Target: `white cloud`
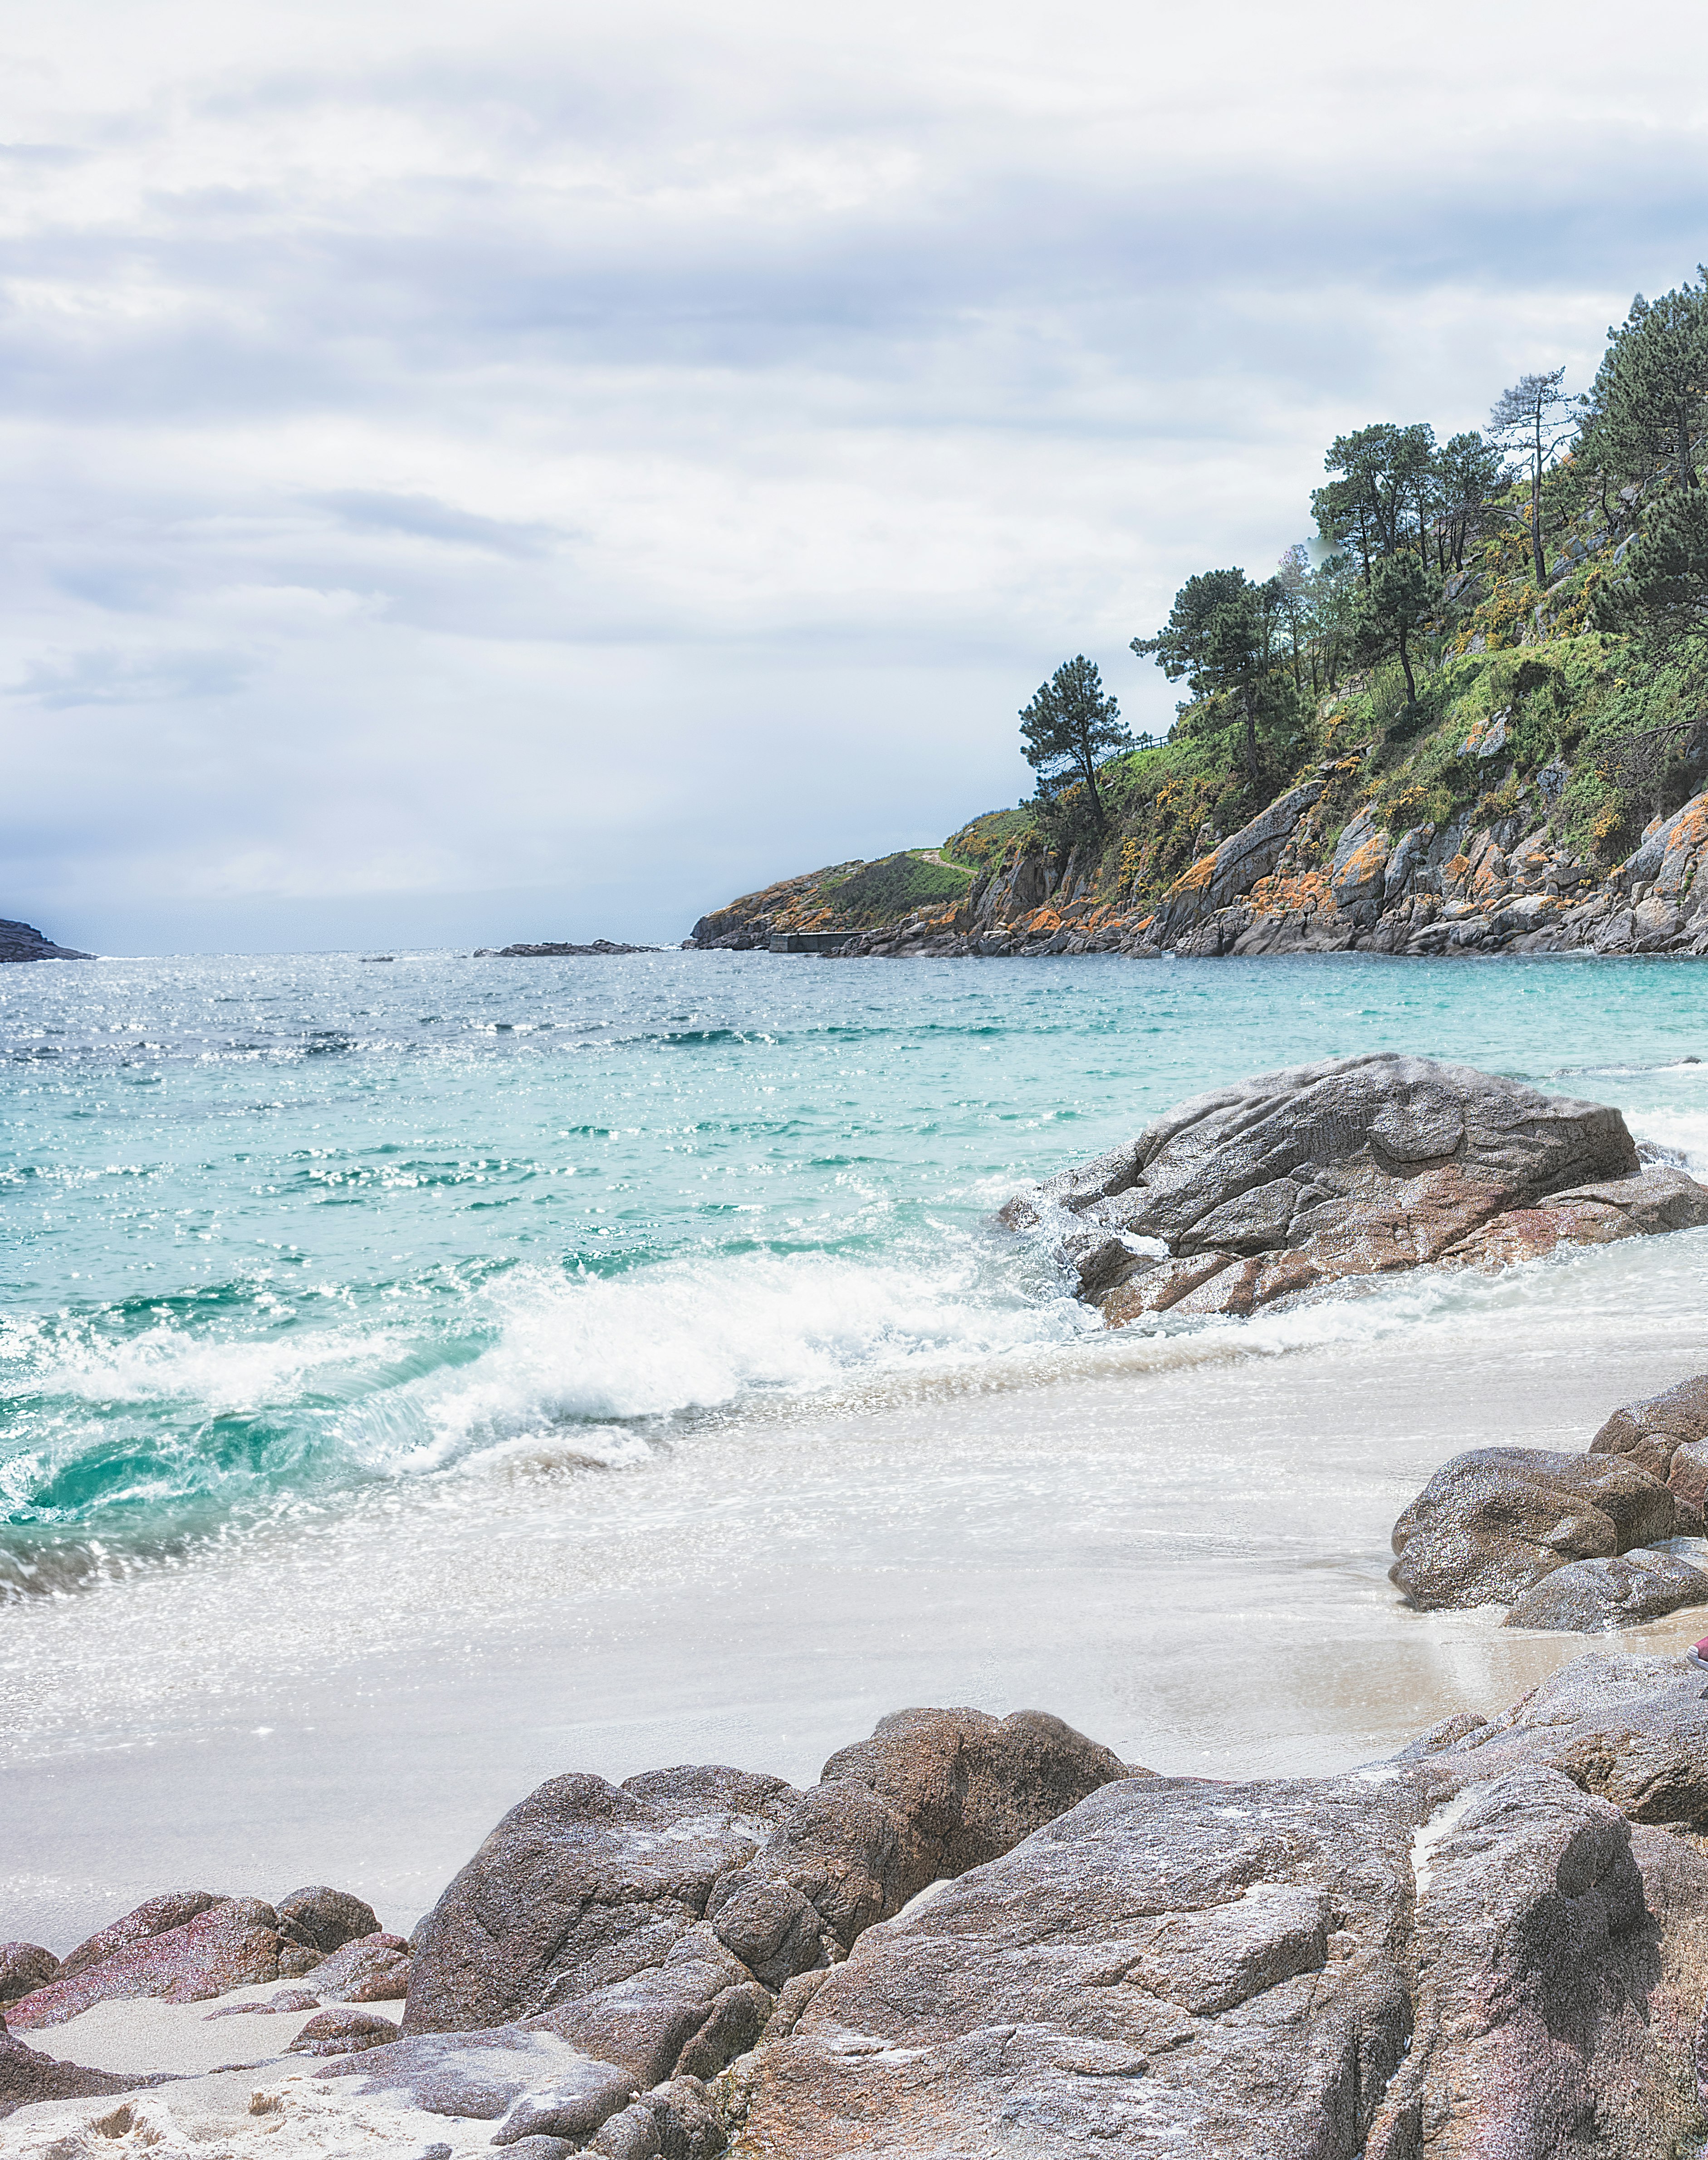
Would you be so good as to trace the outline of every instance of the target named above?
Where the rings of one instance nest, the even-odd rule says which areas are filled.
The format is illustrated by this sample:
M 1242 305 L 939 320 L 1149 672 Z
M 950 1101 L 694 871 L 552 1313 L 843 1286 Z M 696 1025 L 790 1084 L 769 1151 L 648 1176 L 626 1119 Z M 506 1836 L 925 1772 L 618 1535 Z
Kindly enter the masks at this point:
M 1608 320 L 1694 267 L 1705 162 L 1697 15 L 1653 6 L 1617 36 L 1599 9 L 1377 14 L 1367 8 L 864 7 L 828 15 L 770 6 L 315 5 L 65 0 L 28 24 L 0 93 L 0 345 L 8 375 L 0 620 L 3 907 L 88 946 L 302 939 L 681 933 L 698 911 L 772 874 L 925 839 L 1023 789 L 1014 713 L 1056 660 L 1089 651 L 1140 723 L 1166 719 L 1176 693 L 1125 652 L 1191 570 L 1231 560 L 1259 569 L 1304 530 L 1326 441 L 1374 417 L 1476 424 L 1507 379 L 1560 361 L 1586 380 Z

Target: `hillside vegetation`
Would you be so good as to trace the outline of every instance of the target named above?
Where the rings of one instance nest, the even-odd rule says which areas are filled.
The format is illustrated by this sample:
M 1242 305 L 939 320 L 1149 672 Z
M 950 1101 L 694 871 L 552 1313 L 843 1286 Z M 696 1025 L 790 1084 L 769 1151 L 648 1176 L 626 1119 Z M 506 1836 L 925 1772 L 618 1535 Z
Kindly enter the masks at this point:
M 1405 899 L 1458 905 L 1448 889 L 1480 834 L 1552 865 L 1544 881 L 1563 912 L 1619 875 L 1647 832 L 1693 798 L 1708 779 L 1708 517 L 1698 470 L 1708 443 L 1708 283 L 1633 308 L 1588 394 L 1569 397 L 1557 371 L 1527 376 L 1497 402 L 1488 434 L 1437 440 L 1427 423 L 1376 423 L 1336 440 L 1312 504 L 1316 537 L 1288 547 L 1269 579 L 1218 569 L 1188 580 L 1163 631 L 1133 644 L 1187 688 L 1165 741 L 1104 753 L 1085 745 L 1129 741 L 1088 660 L 1068 662 L 1021 715 L 1039 792 L 1020 806 L 975 815 L 943 843 L 941 865 L 913 853 L 783 881 L 701 923 L 696 942 L 753 942 L 777 928 L 906 929 L 915 943 L 1000 922 L 1030 949 L 1070 926 L 1086 938 L 1118 925 L 1129 949 L 1192 881 L 1227 880 L 1215 851 L 1306 784 L 1312 798 L 1294 815 L 1259 906 L 1335 914 L 1330 890 L 1347 831 L 1380 835 L 1384 864 L 1406 844 L 1422 865 Z

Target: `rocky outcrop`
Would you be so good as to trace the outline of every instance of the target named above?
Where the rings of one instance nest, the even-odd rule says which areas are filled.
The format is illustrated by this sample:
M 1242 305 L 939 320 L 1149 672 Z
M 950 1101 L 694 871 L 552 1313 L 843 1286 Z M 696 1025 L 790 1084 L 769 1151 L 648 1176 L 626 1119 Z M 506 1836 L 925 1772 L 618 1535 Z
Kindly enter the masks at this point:
M 1643 1166 L 1618 1111 L 1435 1061 L 1379 1052 L 1266 1074 L 1193 1099 L 1152 1123 L 1136 1140 L 1012 1198 L 1000 1212 L 1010 1228 L 1041 1230 L 1112 1327 L 1155 1311 L 1238 1315 L 1326 1282 L 1433 1264 L 1499 1264 L 1544 1254 L 1561 1244 L 1588 1244 L 1708 1223 L 1708 1191 L 1673 1166 Z
M 816 1919 L 845 1950 L 870 1924 L 891 1916 L 932 1882 L 958 1876 L 1002 1854 L 1104 1784 L 1129 1774 L 1116 1757 L 1051 1716 L 1022 1711 L 999 1721 L 976 1711 L 907 1711 L 881 1721 L 871 1739 L 831 1757 L 820 1782 L 778 1829 L 744 1879 L 743 1892 L 778 1879 L 806 1898 Z M 731 1906 L 719 1903 L 715 1916 L 720 1935 L 734 1945 Z
M 892 1915 L 927 1884 L 994 1858 L 1103 1784 L 1128 1774 L 1118 1758 L 1051 1716 L 1025 1711 L 999 1721 L 971 1710 L 919 1710 L 885 1719 L 870 1740 L 833 1757 L 810 1792 L 717 1766 L 652 1773 L 615 1788 L 589 1774 L 551 1780 L 500 1824 L 419 1929 L 403 2024 L 407 2033 L 486 2029 L 518 2020 L 551 2032 L 649 2085 L 675 2074 L 712 2075 L 761 2031 L 787 1982 L 836 1961 L 868 1927 Z
M 1412 1853 L 1416 1897 L 1405 1958 L 1413 2022 L 1409 2049 L 1373 2112 L 1364 2160 L 1472 2160 L 1472 2155 L 1542 2160 L 1581 2151 L 1617 2156 L 1664 2153 L 1699 2119 L 1694 2090 L 1683 2080 L 1696 2006 L 1708 1984 L 1700 1930 L 1708 1913 L 1708 1864 L 1696 1850 L 1667 1833 L 1633 1829 L 1617 1809 L 1549 1769 L 1527 1768 L 1466 1787 L 1418 1827 Z
M 60 947 L 46 939 L 38 929 L 20 922 L 0 920 L 0 963 L 53 960 L 88 960 L 96 956 L 77 950 Z
M 183 1924 L 136 1939 L 29 1994 L 10 2007 L 8 2021 L 18 2031 L 62 2023 L 101 2001 L 142 1996 L 184 2003 L 214 1997 L 237 1986 L 266 1982 L 310 1969 L 319 1962 L 319 1954 L 282 1932 L 275 1909 L 259 1900 L 226 1898 Z
M 97 1932 L 66 1955 L 55 1978 L 67 1981 L 91 1966 L 101 1964 L 132 1944 L 172 1931 L 226 1900 L 220 1895 L 199 1890 L 167 1892 L 148 1900 Z
M 343 2056 L 360 2053 L 397 2041 L 402 2036 L 397 2023 L 374 2013 L 354 2008 L 340 2008 L 321 2012 L 303 2026 L 290 2043 L 288 2052 L 324 2056 Z
M 880 2150 L 900 2157 L 1023 2150 L 1035 2160 L 1096 2150 L 1177 2150 L 1225 2160 L 1553 2160 L 1580 2148 L 1612 2160 L 1645 2160 L 1702 2128 L 1690 2067 L 1696 2018 L 1708 1984 L 1708 1863 L 1687 1837 L 1643 1825 L 1708 1821 L 1708 1732 L 1700 1680 L 1674 1659 L 1585 1659 L 1498 1721 L 1461 1720 L 1394 1762 L 1348 1778 L 1233 1783 L 1136 1778 L 1106 1787 L 1018 1847 L 868 1931 L 791 2020 L 783 2017 L 714 2088 L 739 2155 L 804 2160 Z
M 865 2150 L 871 2125 L 884 2125 L 884 2149 L 899 2154 L 1015 2151 L 1037 2155 L 1161 2148 L 1210 2154 L 1354 2154 L 1405 2048 L 1412 2022 L 1403 1961 L 1410 1903 L 1409 1844 L 1431 1804 L 1427 1779 L 1404 1774 L 1380 1784 L 1351 1779 L 1216 1784 L 1171 1778 L 1125 1780 L 1103 1788 L 1004 1858 L 937 1891 L 863 1939 L 816 1991 L 795 2026 L 730 2074 L 737 2152 L 802 2160 Z
M 1668 1485 L 1679 1507 L 1682 1527 L 1693 1530 L 1701 1524 L 1708 1488 L 1708 1374 L 1691 1378 L 1660 1394 L 1615 1410 L 1591 1442 L 1591 1452 L 1623 1456 Z
M 1394 1524 L 1390 1578 L 1412 1604 L 1425 1609 L 1508 1603 L 1508 1626 L 1594 1632 L 1642 1623 L 1689 1606 L 1708 1604 L 1708 1572 L 1702 1567 L 1703 1493 L 1708 1481 L 1708 1445 L 1697 1436 L 1708 1423 L 1708 1376 L 1697 1376 L 1652 1398 L 1622 1407 L 1605 1422 L 1586 1454 L 1499 1447 L 1472 1451 L 1444 1464 Z
M 1675 1534 L 1675 1505 L 1665 1486 L 1635 1464 L 1612 1456 L 1516 1448 L 1488 1448 L 1462 1454 L 1438 1470 L 1394 1527 L 1391 1579 L 1412 1604 L 1424 1610 L 1513 1602 L 1545 1577 L 1569 1564 L 1617 1555 Z
M 704 1919 L 714 1883 L 748 1866 L 777 1824 L 797 1807 L 801 1795 L 784 1781 L 710 1766 L 654 1773 L 616 1787 L 589 1773 L 550 1779 L 503 1819 L 420 1925 L 403 2024 L 408 2033 L 488 2029 L 614 1987 L 637 2003 L 639 1976 L 659 1976 L 688 1937 L 694 1939 L 664 1979 L 646 1985 L 682 2004 L 707 1976 L 698 1950 L 714 1959 L 719 1947 Z
M 411 1947 L 405 1939 L 387 1932 L 377 1930 L 345 1943 L 316 1965 L 298 1985 L 321 2002 L 358 2003 L 404 2001 L 412 1970 Z
M 1650 825 L 1633 853 L 1608 872 L 1591 868 L 1557 834 L 1554 813 L 1570 771 L 1555 764 L 1537 776 L 1532 806 L 1480 823 L 1471 812 L 1441 826 L 1427 822 L 1390 831 L 1367 802 L 1336 830 L 1323 820 L 1332 785 L 1356 760 L 1326 760 L 1226 839 L 1216 839 L 1159 896 L 1141 900 L 1093 884 L 1094 865 L 1031 846 L 975 880 L 958 901 L 925 906 L 849 937 L 837 957 L 1031 957 L 1114 953 L 1137 958 L 1217 958 L 1358 950 L 1405 957 L 1453 957 L 1586 949 L 1608 954 L 1708 952 L 1708 792 Z M 781 883 L 697 923 L 690 947 L 763 945 L 774 923 L 826 921 L 818 874 Z M 1474 748 L 1491 755 L 1488 736 Z

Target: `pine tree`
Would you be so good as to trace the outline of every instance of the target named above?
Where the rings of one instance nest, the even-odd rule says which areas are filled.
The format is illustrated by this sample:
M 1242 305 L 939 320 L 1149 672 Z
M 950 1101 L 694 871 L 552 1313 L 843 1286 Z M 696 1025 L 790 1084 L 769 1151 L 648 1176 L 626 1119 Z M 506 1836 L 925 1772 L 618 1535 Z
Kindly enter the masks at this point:
M 1531 475 L 1529 526 L 1536 588 L 1539 591 L 1546 583 L 1542 541 L 1540 485 L 1543 470 L 1577 424 L 1574 402 L 1562 390 L 1565 367 L 1525 376 L 1503 393 L 1490 413 L 1489 435 L 1520 449 L 1529 461 Z
M 1098 763 L 1118 751 L 1134 747 L 1131 731 L 1119 720 L 1118 701 L 1103 693 L 1098 667 L 1081 654 L 1060 666 L 1049 682 L 1041 686 L 1020 715 L 1024 755 L 1036 773 L 1039 796 L 1053 797 L 1078 781 L 1085 784 L 1099 828 L 1107 822 L 1097 775 Z
M 1626 480 L 1647 480 L 1657 469 L 1670 464 L 1685 488 L 1697 487 L 1693 438 L 1701 425 L 1708 400 L 1708 273 L 1699 266 L 1698 278 L 1649 304 L 1638 293 L 1622 326 L 1609 329 L 1609 345 L 1588 401 L 1592 418 L 1586 430 L 1586 444 Z

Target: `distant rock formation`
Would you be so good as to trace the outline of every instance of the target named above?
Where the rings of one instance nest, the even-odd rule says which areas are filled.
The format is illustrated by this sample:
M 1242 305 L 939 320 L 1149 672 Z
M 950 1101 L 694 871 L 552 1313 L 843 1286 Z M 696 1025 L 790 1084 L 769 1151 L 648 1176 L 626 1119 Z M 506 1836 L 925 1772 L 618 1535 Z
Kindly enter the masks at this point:
M 477 948 L 472 957 L 530 958 L 559 957 L 605 957 L 630 955 L 656 951 L 662 948 L 598 939 L 589 944 L 565 942 L 517 943 L 501 948 Z
M 0 920 L 0 963 L 59 959 L 66 960 L 89 960 L 96 956 L 70 948 L 62 948 L 48 941 L 38 929 L 20 922 Z

